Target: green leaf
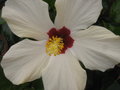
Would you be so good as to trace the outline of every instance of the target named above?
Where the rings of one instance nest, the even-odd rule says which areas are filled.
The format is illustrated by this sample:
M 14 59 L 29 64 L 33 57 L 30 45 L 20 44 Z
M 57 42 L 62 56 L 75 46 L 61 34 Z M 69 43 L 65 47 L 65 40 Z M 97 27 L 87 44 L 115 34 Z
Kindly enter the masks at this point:
M 120 90 L 120 83 L 119 85 L 118 81 L 116 81 L 110 86 L 109 86 L 107 90 Z
M 116 25 L 106 22 L 103 20 L 101 24 L 103 26 L 110 30 L 117 35 L 120 35 L 120 25 Z
M 50 5 L 50 7 L 54 7 L 55 0 L 42 0 L 46 2 Z
M 14 34 L 12 32 L 8 26 L 6 22 L 5 24 L 2 24 L 2 32 L 6 38 L 8 42 L 9 47 L 10 46 L 16 43 L 21 40 L 22 40 L 22 39 L 18 37 Z
M 120 0 L 103 0 L 103 9 L 101 14 L 96 24 L 101 26 L 105 27 L 110 30 L 114 33 L 118 35 L 120 35 Z
M 110 10 L 109 16 L 110 14 L 109 18 L 110 16 L 110 20 L 112 23 L 119 24 L 120 26 L 120 0 L 114 0 L 114 2 Z
M 0 24 L 4 24 L 5 22 L 1 17 L 0 20 Z
M 0 53 L 2 53 L 3 47 L 3 42 L 4 41 L 0 40 Z
M 3 90 L 8 90 L 6 89 L 10 90 L 11 86 L 10 84 L 11 84 L 5 77 L 3 73 L 1 66 L 0 68 L 0 89 Z
M 45 1 L 47 4 L 48 2 L 49 8 L 49 14 L 52 21 L 54 22 L 56 14 L 56 10 L 54 4 L 55 4 L 55 0 L 42 0 Z
M 31 84 L 32 86 L 33 88 L 34 86 L 35 90 L 44 90 L 43 81 L 42 83 L 42 78 L 36 80 L 30 83 L 33 83 Z

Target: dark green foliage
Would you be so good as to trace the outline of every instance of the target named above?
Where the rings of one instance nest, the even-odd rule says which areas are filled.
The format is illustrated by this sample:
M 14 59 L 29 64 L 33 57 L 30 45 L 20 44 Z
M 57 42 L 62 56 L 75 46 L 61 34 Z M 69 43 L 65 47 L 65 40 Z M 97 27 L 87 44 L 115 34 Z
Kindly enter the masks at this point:
M 55 0 L 42 0 L 48 3 L 49 5 L 49 11 L 50 13 L 49 14 L 52 21 L 54 22 L 54 20 L 56 15 L 55 4 L 54 6 Z
M 120 88 L 120 85 L 118 77 L 120 76 L 120 66 L 118 65 L 117 65 L 112 69 L 110 69 L 104 72 L 98 71 L 94 70 L 96 71 L 93 71 L 86 69 L 88 77 L 87 82 L 86 90 L 110 90 L 108 89 L 113 90 L 119 90 L 117 89 L 111 89 L 114 88 L 112 87 L 116 88 L 114 84 L 118 84 L 117 85 L 117 88 L 119 88 Z M 112 86 L 110 85 L 114 85 L 114 86 Z
M 86 88 L 86 90 L 120 90 L 120 65 L 116 65 L 113 69 L 108 70 L 104 72 L 98 71 L 93 71 L 86 69 L 88 77 Z M 103 5 L 104 9 L 103 9 L 99 18 L 96 24 L 94 25 L 99 25 L 107 28 L 115 33 L 115 34 L 120 35 L 120 0 L 103 0 Z M 3 71 L 0 65 L 0 90 L 44 90 L 43 83 L 41 78 L 37 80 L 27 83 L 20 85 L 13 85 L 9 80 L 8 81 L 4 75 Z M 16 36 L 12 33 L 7 25 L 4 20 L 0 18 L 0 59 L 1 61 L 2 57 L 9 48 L 12 45 L 16 43 L 22 39 Z M 50 17 L 53 23 L 56 15 L 55 5 L 54 7 L 55 0 L 43 0 L 48 3 L 49 7 Z M 4 2 L 7 0 L 0 0 L 0 10 L 4 4 Z M 1 13 L 1 9 L 0 11 Z
M 103 6 L 104 8 L 101 14 L 101 16 L 100 16 L 98 21 L 97 24 L 98 25 L 102 26 L 107 28 L 113 32 L 118 35 L 120 35 L 120 0 L 103 0 Z

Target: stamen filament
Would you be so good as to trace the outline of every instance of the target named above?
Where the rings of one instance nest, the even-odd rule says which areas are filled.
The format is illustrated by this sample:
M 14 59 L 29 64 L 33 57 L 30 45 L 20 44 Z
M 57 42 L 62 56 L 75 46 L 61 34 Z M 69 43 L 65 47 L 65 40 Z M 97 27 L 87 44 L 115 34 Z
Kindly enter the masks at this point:
M 55 56 L 61 54 L 61 52 L 64 47 L 63 39 L 59 37 L 55 36 L 51 36 L 53 37 L 49 39 L 46 44 L 46 50 L 47 54 L 51 56 L 53 54 Z

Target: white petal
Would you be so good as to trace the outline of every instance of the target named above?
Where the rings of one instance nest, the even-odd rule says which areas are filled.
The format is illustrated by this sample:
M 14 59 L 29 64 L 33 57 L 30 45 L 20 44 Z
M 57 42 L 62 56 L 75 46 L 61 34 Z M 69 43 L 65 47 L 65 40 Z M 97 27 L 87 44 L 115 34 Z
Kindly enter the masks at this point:
M 82 68 L 76 58 L 74 57 L 72 57 L 74 56 L 70 53 L 65 52 L 67 53 L 60 55 L 51 57 L 50 61 L 47 67 L 47 68 L 44 69 L 42 77 L 43 77 L 43 81 L 45 89 L 46 90 L 84 90 L 86 83 L 86 73 Z
M 68 27 L 69 29 L 74 30 L 85 29 L 94 23 L 95 23 L 101 11 L 102 7 L 102 0 L 56 0 L 56 2 L 57 16 L 55 22 L 55 23 L 58 28 L 60 28 L 64 26 Z
M 44 68 L 47 65 L 49 57 L 45 52 L 45 41 L 34 41 L 28 40 L 24 40 L 22 41 L 17 44 L 16 44 L 10 48 L 10 49 L 5 55 L 3 58 L 2 62 L 1 63 L 2 66 L 6 77 L 13 83 L 16 84 L 22 84 L 22 83 L 31 81 L 37 79 L 41 77 L 41 73 Z
M 44 39 L 47 34 L 45 33 L 49 30 L 53 27 L 54 27 L 52 22 L 51 21 L 49 17 L 48 9 L 48 5 L 44 2 L 41 0 L 7 0 L 7 2 L 6 3 L 4 8 L 3 6 L 2 15 L 2 16 L 7 22 L 13 32 L 14 33 L 19 36 L 22 37 L 28 37 L 33 38 L 39 40 Z
M 118 36 L 117 36 L 110 31 L 102 27 L 94 26 L 92 26 L 86 30 L 80 31 L 77 33 L 73 35 L 73 36 L 75 40 L 75 42 L 72 49 L 77 58 L 82 61 L 87 68 L 92 69 L 98 69 L 103 71 L 110 68 L 113 68 L 115 64 L 116 64 L 120 63 L 120 54 L 119 56 L 120 50 L 120 37 Z

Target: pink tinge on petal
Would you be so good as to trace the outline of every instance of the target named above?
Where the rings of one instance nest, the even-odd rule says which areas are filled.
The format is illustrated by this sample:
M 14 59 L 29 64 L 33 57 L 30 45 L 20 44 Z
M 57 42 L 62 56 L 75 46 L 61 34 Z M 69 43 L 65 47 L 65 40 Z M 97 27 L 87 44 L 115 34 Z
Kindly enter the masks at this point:
M 61 54 L 64 54 L 67 49 L 72 47 L 74 42 L 74 40 L 70 35 L 71 31 L 67 28 L 65 26 L 63 27 L 62 28 L 57 30 L 58 29 L 54 28 L 50 29 L 48 33 L 47 33 L 49 36 L 49 38 L 53 38 L 51 37 L 53 36 L 57 37 L 55 36 L 62 38 L 63 39 L 64 47 L 61 52 Z

